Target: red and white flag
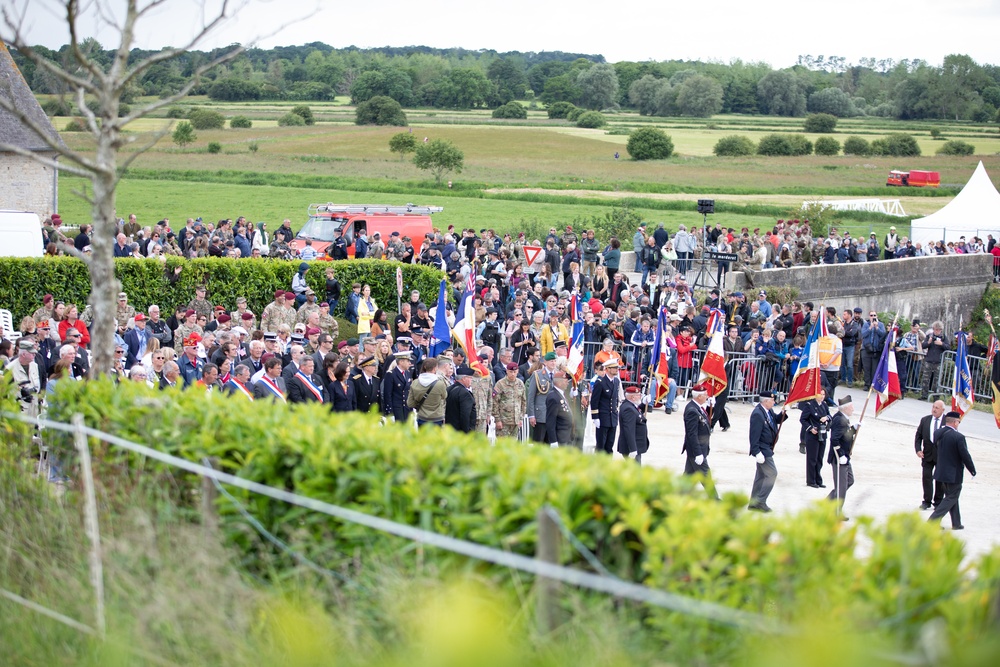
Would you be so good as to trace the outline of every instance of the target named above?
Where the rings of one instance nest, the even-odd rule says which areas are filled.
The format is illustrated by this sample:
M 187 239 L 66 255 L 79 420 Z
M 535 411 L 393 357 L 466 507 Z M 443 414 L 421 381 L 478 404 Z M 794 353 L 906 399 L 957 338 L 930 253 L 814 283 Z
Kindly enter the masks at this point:
M 818 313 L 817 321 L 810 332 L 800 361 L 792 381 L 786 402 L 786 406 L 790 407 L 799 402 L 817 398 L 822 388 L 822 378 L 819 357 L 820 339 L 828 335 L 826 319 L 823 315 L 825 308 L 821 307 Z
M 473 304 L 473 293 L 466 290 L 456 313 L 456 317 L 452 332 L 453 337 L 465 352 L 468 366 L 474 370 L 479 377 L 486 377 L 490 372 L 479 359 L 477 349 L 475 345 L 475 332 L 476 328 L 475 311 Z
M 708 320 L 714 325 L 709 331 L 711 337 L 701 367 L 699 382 L 707 387 L 709 396 L 714 397 L 721 393 L 727 385 L 727 378 L 725 368 L 725 354 L 723 346 L 724 330 L 724 315 L 719 311 L 714 311 Z
M 874 374 L 872 386 L 876 394 L 875 414 L 877 416 L 887 407 L 894 402 L 903 398 L 897 368 L 896 355 L 894 351 L 895 343 L 898 331 L 894 326 L 885 344 L 882 356 Z

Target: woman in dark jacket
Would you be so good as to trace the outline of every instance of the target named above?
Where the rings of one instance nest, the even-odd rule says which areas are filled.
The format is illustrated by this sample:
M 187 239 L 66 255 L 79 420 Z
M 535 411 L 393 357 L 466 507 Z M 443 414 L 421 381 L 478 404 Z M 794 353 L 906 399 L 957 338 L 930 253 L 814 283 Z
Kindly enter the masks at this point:
M 329 393 L 331 397 L 331 412 L 347 412 L 356 411 L 357 405 L 353 383 L 348 381 L 349 367 L 345 362 L 339 362 L 336 367 L 328 368 L 327 373 L 332 380 L 329 385 Z
M 520 329 L 513 334 L 510 339 L 510 345 L 513 350 L 512 360 L 520 366 L 528 360 L 528 348 L 538 346 L 538 339 L 531 330 L 531 322 L 526 320 L 521 322 Z

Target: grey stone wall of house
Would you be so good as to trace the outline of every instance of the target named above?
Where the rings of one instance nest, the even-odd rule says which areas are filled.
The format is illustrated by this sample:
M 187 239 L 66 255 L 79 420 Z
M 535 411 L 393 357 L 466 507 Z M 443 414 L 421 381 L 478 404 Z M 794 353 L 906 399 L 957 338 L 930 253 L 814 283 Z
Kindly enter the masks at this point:
M 0 153 L 0 210 L 30 211 L 38 214 L 43 220 L 57 210 L 57 190 L 52 168 L 40 164 L 32 159 L 12 153 Z M 55 153 L 43 154 L 55 158 Z
M 916 317 L 926 322 L 940 319 L 948 324 L 949 331 L 956 327 L 960 317 L 966 323 L 992 280 L 993 257 L 988 255 L 950 255 L 938 257 L 911 258 L 885 261 L 776 269 L 755 272 L 750 275 L 735 273 L 733 289 L 749 292 L 769 287 L 794 286 L 800 290 L 799 301 L 811 301 L 818 307 L 822 304 L 836 307 L 839 311 L 857 306 L 865 310 L 874 309 L 880 312 L 893 311 L 909 319 Z

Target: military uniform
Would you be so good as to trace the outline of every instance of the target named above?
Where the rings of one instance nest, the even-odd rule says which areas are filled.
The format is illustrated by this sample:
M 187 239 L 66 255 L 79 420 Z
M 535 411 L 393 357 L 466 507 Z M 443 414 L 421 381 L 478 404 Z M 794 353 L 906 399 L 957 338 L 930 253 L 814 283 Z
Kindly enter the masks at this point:
M 493 386 L 493 407 L 492 416 L 503 425 L 497 428 L 497 437 L 516 437 L 519 428 L 526 412 L 525 384 L 517 377 L 511 379 L 504 377 Z
M 43 320 L 50 321 L 54 329 L 57 323 L 52 321 L 54 317 L 54 309 L 43 306 L 35 311 L 32 316 L 33 320 L 37 323 Z
M 475 400 L 477 419 L 476 426 L 476 430 L 484 434 L 487 433 L 489 417 L 491 416 L 493 408 L 493 389 L 492 374 L 488 374 L 487 376 L 474 378 L 470 389 Z
M 382 399 L 383 403 L 382 412 L 386 415 L 392 415 L 396 423 L 405 423 L 412 411 L 407 405 L 407 401 L 411 380 L 409 373 L 405 373 L 397 367 L 393 367 L 387 374 L 382 384 Z
M 174 336 L 174 349 L 179 353 L 181 353 L 183 349 L 183 340 L 193 333 L 203 334 L 202 328 L 196 324 L 190 327 L 184 324 L 180 324 L 176 330 Z
M 282 318 L 281 322 L 288 325 L 291 330 L 294 330 L 295 325 L 297 322 L 297 313 L 295 309 L 287 305 L 288 301 L 286 299 L 286 306 L 281 311 L 280 315 Z
M 265 332 L 277 332 L 278 328 L 284 321 L 282 311 L 283 307 L 278 305 L 273 301 L 264 308 L 261 318 L 261 329 Z
M 553 386 L 551 373 L 547 369 L 543 368 L 535 372 L 530 376 L 526 385 L 526 391 L 527 413 L 529 417 L 534 417 L 536 422 L 532 432 L 532 439 L 536 442 L 545 442 L 546 432 L 545 422 L 546 418 L 546 396 Z
M 339 334 L 339 324 L 334 317 L 328 314 L 325 315 L 321 313 L 319 319 L 319 328 L 325 333 L 331 336 L 332 338 L 337 339 Z
M 256 316 L 252 311 L 246 310 L 241 311 L 238 309 L 232 313 L 233 322 L 247 329 L 248 333 L 257 329 L 257 320 Z M 248 321 L 244 321 L 241 316 L 245 313 L 250 313 L 252 318 Z
M 306 323 L 310 314 L 313 313 L 320 313 L 320 308 L 318 303 L 310 303 L 307 301 L 297 310 L 296 323 Z
M 119 304 L 116 308 L 116 319 L 120 327 L 125 327 L 129 320 L 135 316 L 136 312 L 134 307 L 127 304 L 123 306 Z
M 187 308 L 195 311 L 199 317 L 203 316 L 210 320 L 213 310 L 213 305 L 206 299 L 195 298 L 188 304 Z

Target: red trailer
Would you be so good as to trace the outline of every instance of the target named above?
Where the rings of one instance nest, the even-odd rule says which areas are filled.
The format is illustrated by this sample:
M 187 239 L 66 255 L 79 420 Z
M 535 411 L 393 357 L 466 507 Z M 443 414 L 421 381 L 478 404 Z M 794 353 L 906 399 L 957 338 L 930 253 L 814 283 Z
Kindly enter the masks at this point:
M 888 186 L 930 187 L 935 188 L 940 187 L 940 176 L 939 172 L 933 171 L 923 171 L 919 170 L 903 171 L 894 170 L 889 173 L 886 184 Z

